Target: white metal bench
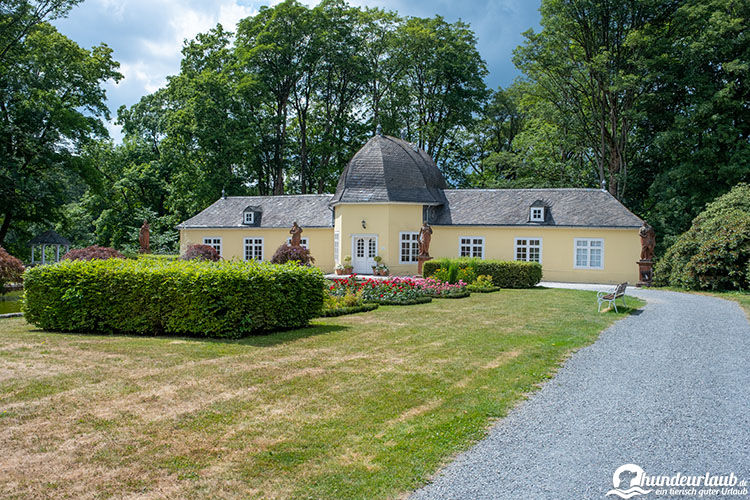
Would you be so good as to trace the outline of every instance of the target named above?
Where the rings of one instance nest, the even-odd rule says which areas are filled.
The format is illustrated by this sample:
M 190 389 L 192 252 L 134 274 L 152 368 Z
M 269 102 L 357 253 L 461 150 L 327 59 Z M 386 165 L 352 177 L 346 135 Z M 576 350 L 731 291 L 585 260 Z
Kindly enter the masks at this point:
M 623 305 L 627 307 L 625 300 L 625 293 L 628 283 L 626 282 L 618 285 L 617 286 L 614 291 L 608 293 L 606 292 L 598 292 L 597 298 L 598 302 L 598 310 L 600 313 L 603 302 L 614 307 L 616 313 L 617 312 L 616 299 L 621 298 Z

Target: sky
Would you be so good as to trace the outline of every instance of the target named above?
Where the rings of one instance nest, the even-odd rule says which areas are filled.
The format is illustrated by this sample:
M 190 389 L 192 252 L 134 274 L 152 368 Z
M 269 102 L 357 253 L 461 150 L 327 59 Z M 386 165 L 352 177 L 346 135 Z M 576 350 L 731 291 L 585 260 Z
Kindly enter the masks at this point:
M 110 47 L 124 77 L 119 83 L 110 82 L 106 84 L 108 103 L 114 120 L 118 107 L 134 105 L 143 96 L 151 93 L 165 85 L 167 76 L 176 74 L 179 70 L 183 41 L 212 28 L 219 23 L 232 32 L 240 19 L 254 15 L 262 5 L 274 5 L 280 1 L 228 0 L 87 0 L 73 8 L 67 17 L 53 22 L 59 31 L 87 49 L 102 42 Z M 479 52 L 487 64 L 489 72 L 486 82 L 489 87 L 508 86 L 519 73 L 511 61 L 513 49 L 523 41 L 521 33 L 530 28 L 538 30 L 540 17 L 539 10 L 540 0 L 348 0 L 351 5 L 377 7 L 395 11 L 404 16 L 432 17 L 439 14 L 450 22 L 461 20 L 469 24 L 477 35 Z M 112 122 L 107 124 L 111 135 L 118 143 L 122 136 L 120 128 Z M 308 6 L 318 2 L 302 0 Z

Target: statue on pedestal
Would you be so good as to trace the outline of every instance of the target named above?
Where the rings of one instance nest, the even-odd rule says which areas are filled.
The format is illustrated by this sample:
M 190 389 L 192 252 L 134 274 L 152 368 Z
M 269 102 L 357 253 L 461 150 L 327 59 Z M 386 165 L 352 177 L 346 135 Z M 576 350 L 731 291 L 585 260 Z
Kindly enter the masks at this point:
M 290 231 L 291 237 L 291 246 L 301 246 L 301 234 L 303 231 L 301 227 L 295 221 Z
M 150 226 L 145 218 L 142 226 L 141 226 L 139 234 L 139 238 L 140 248 L 139 253 L 146 254 L 150 253 Z
M 640 257 L 642 261 L 652 261 L 654 256 L 655 240 L 655 231 L 645 220 L 639 231 L 639 235 L 641 239 L 641 255 Z
M 419 257 L 429 257 L 429 248 L 433 231 L 426 220 L 424 222 L 419 232 L 418 238 L 419 246 Z

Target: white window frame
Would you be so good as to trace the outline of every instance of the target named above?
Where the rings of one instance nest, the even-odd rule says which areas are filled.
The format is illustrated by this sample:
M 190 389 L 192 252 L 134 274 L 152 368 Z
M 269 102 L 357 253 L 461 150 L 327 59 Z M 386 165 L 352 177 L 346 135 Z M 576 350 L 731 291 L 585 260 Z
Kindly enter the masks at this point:
M 244 212 L 243 221 L 244 224 L 254 224 L 254 212 L 250 211 L 246 211 L 248 212 Z
M 419 248 L 419 232 L 399 232 L 399 264 L 412 264 L 418 262 Z M 409 243 L 410 250 L 409 255 L 405 255 L 403 249 L 404 243 Z
M 543 257 L 542 254 L 543 242 L 541 237 L 516 237 L 514 243 L 514 260 L 519 261 L 534 262 L 538 262 L 530 259 L 530 250 L 533 248 L 539 248 L 539 259 L 538 263 L 542 265 L 542 261 Z M 526 259 L 518 259 L 518 248 L 526 248 Z M 535 240 L 539 242 L 539 245 L 532 245 L 529 243 L 531 240 Z M 525 242 L 523 245 L 519 244 L 520 240 Z
M 603 270 L 605 265 L 604 258 L 605 257 L 604 242 L 604 238 L 574 238 L 573 259 L 573 265 L 575 269 L 582 269 Z M 600 266 L 591 266 L 591 255 L 590 248 L 591 250 L 590 242 L 601 242 L 601 257 Z M 578 265 L 578 261 L 577 256 L 579 248 L 586 248 L 586 265 Z M 579 242 L 586 242 L 586 247 L 579 247 Z
M 334 233 L 334 263 L 338 265 L 340 258 L 339 259 L 340 242 L 340 232 L 336 231 Z
M 217 252 L 220 257 L 222 256 L 222 248 L 223 246 L 221 237 L 203 237 L 203 244 L 213 247 Z
M 307 237 L 301 237 L 300 242 L 300 246 L 301 246 L 306 249 L 309 250 L 309 241 Z M 291 245 L 291 237 L 287 237 L 287 245 Z
M 243 240 L 243 260 L 248 261 L 253 260 L 260 261 L 264 260 L 264 237 L 245 237 Z M 251 245 L 255 248 L 260 247 L 260 258 L 255 258 L 254 256 L 252 258 L 248 258 L 248 254 L 247 250 L 249 245 Z M 253 250 L 253 255 L 256 253 Z
M 458 247 L 458 257 L 460 258 L 464 257 L 473 258 L 484 259 L 485 255 L 485 238 L 478 236 L 459 236 Z M 462 241 L 466 239 L 471 240 L 468 244 L 470 251 L 470 255 L 466 256 L 462 256 L 462 247 L 466 246 Z M 479 248 L 481 251 L 481 256 L 475 256 L 474 253 L 476 248 Z M 481 244 L 477 245 L 473 240 L 481 240 Z
M 543 222 L 545 213 L 545 207 L 530 207 L 530 220 L 533 222 Z

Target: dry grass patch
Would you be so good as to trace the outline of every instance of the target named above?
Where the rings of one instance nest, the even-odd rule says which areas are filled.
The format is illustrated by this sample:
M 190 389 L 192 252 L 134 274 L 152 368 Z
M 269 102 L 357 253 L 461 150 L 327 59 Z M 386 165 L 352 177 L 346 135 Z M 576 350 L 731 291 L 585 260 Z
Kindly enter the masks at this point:
M 407 307 L 384 307 L 368 313 L 318 320 L 313 327 L 235 341 L 46 333 L 32 328 L 21 319 L 0 319 L 0 446 L 4 451 L 0 477 L 0 498 L 388 498 L 418 487 L 454 454 L 482 437 L 491 421 L 502 416 L 555 370 L 569 352 L 594 340 L 599 331 L 623 315 L 597 314 L 592 293 L 563 290 L 511 290 Z

